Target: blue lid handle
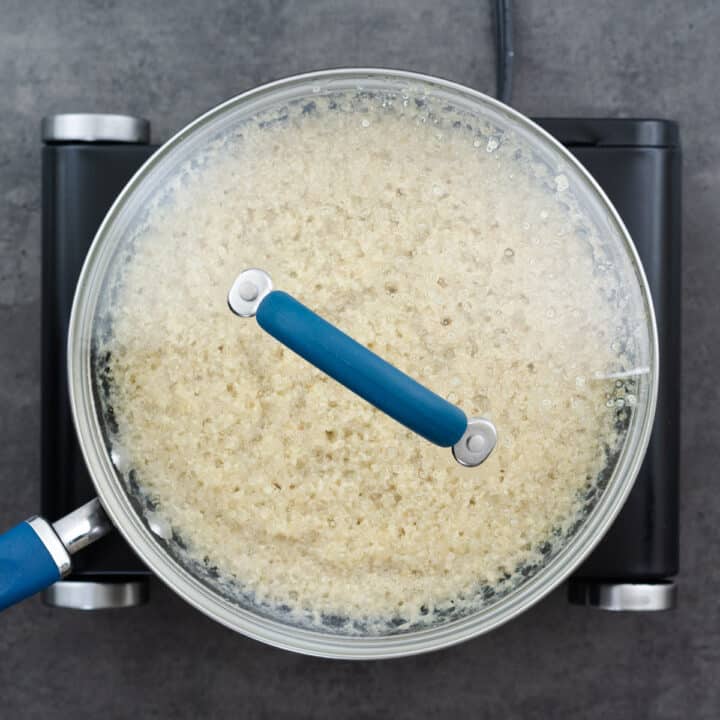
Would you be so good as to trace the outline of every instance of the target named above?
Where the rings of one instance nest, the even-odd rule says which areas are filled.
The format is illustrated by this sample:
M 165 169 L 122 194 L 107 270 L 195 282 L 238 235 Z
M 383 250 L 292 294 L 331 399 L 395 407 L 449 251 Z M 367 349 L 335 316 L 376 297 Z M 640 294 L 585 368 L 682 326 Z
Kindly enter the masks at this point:
M 258 308 L 257 323 L 267 332 L 296 353 L 388 415 L 434 444 L 444 447 L 451 447 L 461 438 L 467 427 L 467 418 L 463 411 L 420 384 L 332 325 L 291 296 L 281 291 L 273 291 L 267 295 Z
M 492 451 L 496 442 L 495 428 L 488 420 L 480 418 L 469 421 L 462 410 L 422 385 L 356 341 L 285 292 L 273 290 L 269 276 L 260 269 L 249 269 L 240 274 L 230 290 L 228 301 L 231 310 L 242 317 L 256 317 L 258 323 L 266 332 L 325 373 L 403 425 L 436 445 L 452 448 L 458 462 L 470 466 L 480 464 Z

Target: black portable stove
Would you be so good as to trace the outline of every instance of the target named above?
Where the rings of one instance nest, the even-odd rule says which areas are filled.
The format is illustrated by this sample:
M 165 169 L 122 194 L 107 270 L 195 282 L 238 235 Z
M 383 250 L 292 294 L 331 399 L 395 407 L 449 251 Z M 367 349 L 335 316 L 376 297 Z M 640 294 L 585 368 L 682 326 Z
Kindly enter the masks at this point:
M 536 121 L 572 151 L 591 172 L 613 202 L 629 230 L 643 262 L 654 301 L 659 333 L 661 374 L 655 426 L 645 460 L 629 499 L 608 534 L 569 582 L 569 601 L 611 610 L 660 610 L 674 607 L 676 595 L 674 576 L 678 573 L 678 493 L 680 286 L 680 194 L 681 172 L 678 127 L 664 120 L 543 118 Z M 68 322 L 78 274 L 98 226 L 122 187 L 157 147 L 150 144 L 150 123 L 137 118 L 107 115 L 56 115 L 43 120 L 43 232 L 42 515 L 53 522 L 96 495 L 77 443 L 69 404 L 65 362 Z M 147 600 L 149 572 L 117 533 L 75 556 L 73 574 L 45 591 L 44 602 L 59 607 L 91 609 L 134 606 Z

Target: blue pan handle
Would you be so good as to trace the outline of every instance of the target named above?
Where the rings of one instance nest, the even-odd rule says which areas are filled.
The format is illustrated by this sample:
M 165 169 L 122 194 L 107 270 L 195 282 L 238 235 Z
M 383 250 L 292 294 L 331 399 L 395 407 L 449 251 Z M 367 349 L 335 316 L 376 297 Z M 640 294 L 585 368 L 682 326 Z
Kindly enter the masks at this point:
M 5 609 L 49 586 L 69 574 L 72 568 L 71 555 L 107 533 L 111 526 L 97 498 L 53 524 L 39 517 L 33 517 L 0 535 L 0 611 Z
M 495 429 L 487 419 L 477 419 L 469 422 L 464 412 L 393 366 L 325 320 L 287 293 L 273 290 L 269 276 L 261 270 L 251 268 L 240 275 L 230 290 L 228 302 L 232 311 L 243 317 L 255 316 L 260 327 L 296 353 L 376 407 L 430 442 L 443 447 L 452 447 L 459 462 L 468 465 L 478 465 L 492 450 L 496 440 Z
M 14 527 L 0 536 L 0 611 L 34 594 L 61 579 L 65 573 L 64 567 L 70 568 L 70 557 L 58 537 L 50 534 L 54 534 L 50 525 L 40 518 L 33 518 Z M 46 534 L 45 540 L 41 535 Z

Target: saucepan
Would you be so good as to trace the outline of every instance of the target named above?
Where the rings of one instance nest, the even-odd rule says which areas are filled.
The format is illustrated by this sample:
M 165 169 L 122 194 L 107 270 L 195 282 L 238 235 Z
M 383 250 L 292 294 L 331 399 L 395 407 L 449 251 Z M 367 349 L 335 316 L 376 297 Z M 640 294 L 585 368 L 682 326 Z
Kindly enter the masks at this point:
M 577 567 L 607 531 L 632 487 L 650 436 L 658 382 L 657 334 L 649 290 L 637 253 L 619 216 L 593 178 L 567 150 L 522 114 L 474 90 L 435 77 L 385 69 L 344 69 L 303 74 L 253 89 L 214 108 L 178 132 L 143 165 L 118 197 L 97 232 L 78 282 L 69 329 L 68 374 L 75 428 L 98 498 L 55 523 L 34 517 L 0 536 L 0 606 L 7 607 L 71 573 L 73 554 L 115 528 L 154 573 L 192 606 L 234 631 L 291 651 L 336 658 L 383 658 L 419 653 L 461 642 L 505 623 L 543 598 Z

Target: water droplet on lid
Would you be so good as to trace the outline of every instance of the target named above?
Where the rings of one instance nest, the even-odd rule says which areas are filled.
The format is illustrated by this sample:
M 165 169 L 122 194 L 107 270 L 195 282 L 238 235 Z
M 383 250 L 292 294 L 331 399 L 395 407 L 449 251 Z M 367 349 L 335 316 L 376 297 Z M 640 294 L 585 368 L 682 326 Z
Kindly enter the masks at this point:
M 312 92 L 317 94 L 318 93 L 319 93 L 321 89 L 319 85 L 318 87 L 317 85 L 312 87 Z
M 586 378 L 583 376 L 577 376 L 575 380 L 576 387 L 580 388 L 585 387 L 586 383 Z
M 510 258 L 512 258 L 515 254 L 513 249 L 511 248 L 505 248 L 504 253 L 505 257 Z
M 569 184 L 568 180 L 566 176 L 562 174 L 555 177 L 555 182 L 556 188 L 558 192 L 564 192 L 569 188 Z
M 437 195 L 441 195 L 443 191 L 442 187 L 438 185 L 434 185 L 436 186 L 433 186 L 433 194 Z
M 130 468 L 130 463 L 128 455 L 124 448 L 116 447 L 111 452 L 111 459 L 117 470 L 121 473 L 126 473 Z
M 499 146 L 499 144 L 497 140 L 493 138 L 490 138 L 487 143 L 486 150 L 489 154 L 495 151 Z
M 625 397 L 626 404 L 631 407 L 636 405 L 637 401 L 637 399 L 635 395 L 631 394 L 627 394 Z
M 362 127 L 366 128 L 370 126 L 370 121 L 367 119 L 362 119 L 361 123 Z
M 546 312 L 546 316 L 551 319 L 555 317 L 556 312 L 555 312 L 554 308 L 548 308 Z
M 168 521 L 163 517 L 154 513 L 152 514 L 148 514 L 147 518 L 148 525 L 151 531 L 156 535 L 167 540 L 172 538 L 172 529 Z
M 620 408 L 624 407 L 625 403 L 625 400 L 622 398 L 617 398 L 615 401 L 615 406 L 619 408 Z
M 611 398 L 606 401 L 606 407 L 613 407 L 614 405 L 614 400 Z
M 477 148 L 481 146 L 481 141 L 478 139 L 477 139 L 473 141 L 473 146 Z
M 544 210 L 540 212 L 540 218 L 543 219 L 547 219 L 549 215 L 550 214 L 546 211 Z
M 528 222 L 524 222 L 522 225 L 522 227 L 524 230 L 528 230 L 530 229 L 530 225 Z

